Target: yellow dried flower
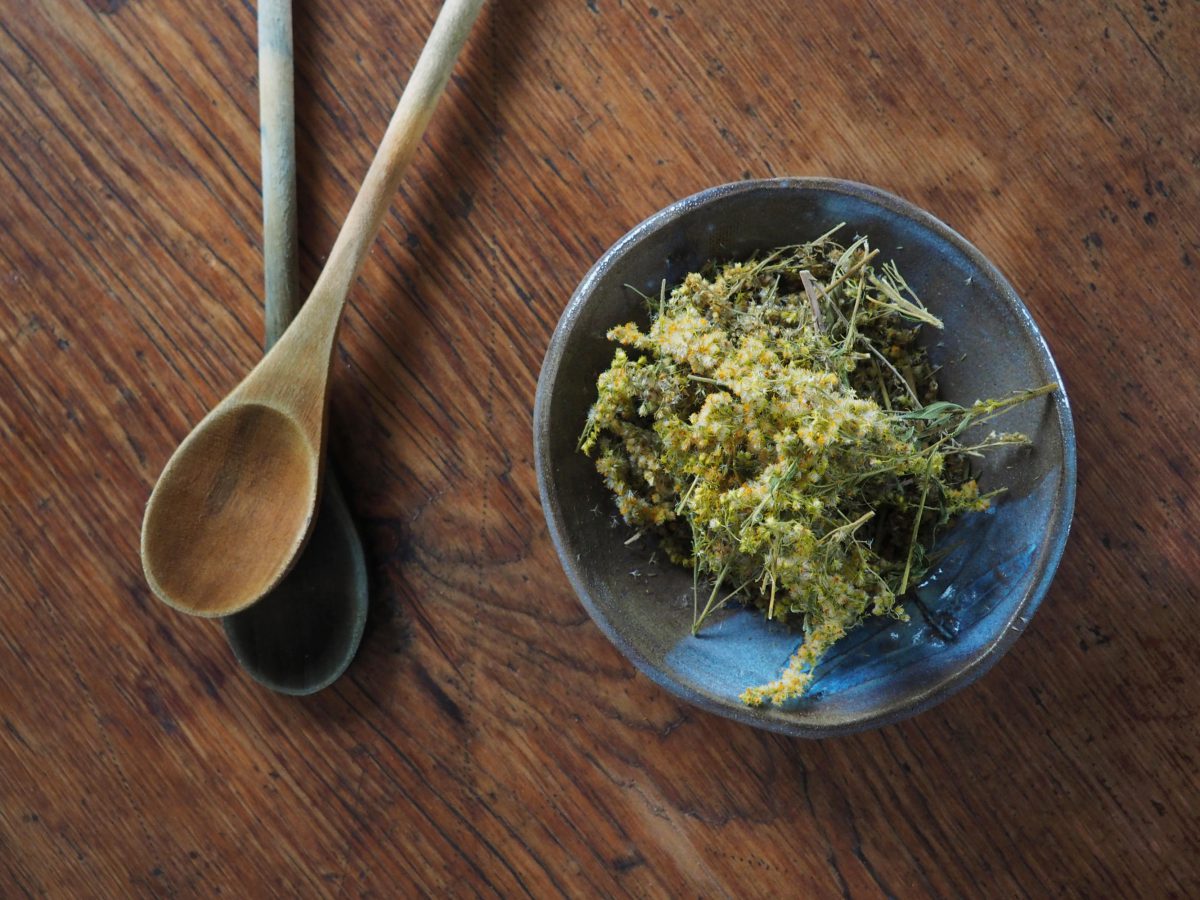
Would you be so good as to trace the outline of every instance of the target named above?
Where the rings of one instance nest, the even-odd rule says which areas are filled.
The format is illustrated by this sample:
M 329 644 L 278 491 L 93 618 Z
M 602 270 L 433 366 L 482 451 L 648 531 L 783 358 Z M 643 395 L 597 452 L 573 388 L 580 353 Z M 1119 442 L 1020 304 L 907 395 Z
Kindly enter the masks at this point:
M 668 556 L 713 582 L 703 610 L 697 597 L 692 630 L 734 596 L 776 620 L 801 625 L 805 635 L 777 681 L 747 690 L 741 697 L 748 704 L 783 703 L 804 693 L 822 656 L 837 640 L 869 616 L 908 617 L 897 599 L 924 568 L 925 548 L 954 515 L 987 507 L 963 454 L 1021 439 L 1018 435 L 994 435 L 968 448 L 955 439 L 968 425 L 1055 386 L 966 408 L 938 401 L 933 369 L 914 338 L 921 323 L 941 326 L 921 305 L 893 266 L 872 267 L 874 255 L 862 237 L 843 248 L 827 235 L 815 242 L 774 251 L 762 258 L 689 273 L 677 287 L 652 302 L 648 329 L 626 322 L 607 332 L 617 347 L 610 367 L 601 375 L 580 443 L 615 496 L 619 513 L 629 525 L 657 533 Z M 803 286 L 806 280 L 818 288 L 812 300 Z

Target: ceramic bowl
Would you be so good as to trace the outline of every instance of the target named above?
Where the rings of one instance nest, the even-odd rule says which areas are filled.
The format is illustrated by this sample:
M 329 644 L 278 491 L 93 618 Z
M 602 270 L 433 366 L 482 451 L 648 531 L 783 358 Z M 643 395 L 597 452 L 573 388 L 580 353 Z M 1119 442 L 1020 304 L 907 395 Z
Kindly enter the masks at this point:
M 999 271 L 959 234 L 920 208 L 878 189 L 845 181 L 796 178 L 728 184 L 680 200 L 637 225 L 598 260 L 573 294 L 551 340 L 538 383 L 534 420 L 535 455 L 543 510 L 566 575 L 598 626 L 648 678 L 701 708 L 745 723 L 798 736 L 821 737 L 885 724 L 925 710 L 975 680 L 997 661 L 1025 627 L 1049 586 L 1067 539 L 1075 493 L 1075 438 L 1066 394 L 1062 391 L 1017 407 L 986 427 L 1027 433 L 1031 446 L 992 454 L 979 465 L 982 489 L 1007 489 L 989 511 L 966 516 L 939 540 L 942 561 L 916 589 L 925 611 L 909 602 L 910 623 L 870 618 L 825 656 L 805 697 L 782 707 L 747 708 L 737 699 L 742 689 L 774 680 L 799 642 L 797 633 L 744 608 L 728 608 L 712 618 L 697 638 L 691 635 L 692 573 L 653 556 L 652 541 L 625 544 L 633 531 L 617 521 L 613 499 L 577 443 L 600 375 L 613 357 L 606 331 L 618 323 L 648 320 L 644 295 L 657 295 L 662 278 L 672 285 L 709 260 L 741 259 L 777 246 L 804 242 L 845 221 L 844 239 L 865 233 L 882 260 L 892 259 L 925 305 L 945 322 L 945 330 L 924 329 L 944 398 L 963 404 L 1061 380 L 1050 351 L 1026 307 Z

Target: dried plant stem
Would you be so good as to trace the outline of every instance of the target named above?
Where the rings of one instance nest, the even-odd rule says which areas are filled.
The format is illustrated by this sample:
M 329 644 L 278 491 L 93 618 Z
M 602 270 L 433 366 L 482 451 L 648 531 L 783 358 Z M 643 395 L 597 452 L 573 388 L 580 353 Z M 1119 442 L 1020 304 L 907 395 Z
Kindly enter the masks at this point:
M 969 428 L 1054 389 L 1054 385 L 965 406 L 936 399 L 935 371 L 917 335 L 922 325 L 940 327 L 892 264 L 871 265 L 877 255 L 862 237 L 843 247 L 831 239 L 836 229 L 809 243 L 779 248 L 756 260 L 707 267 L 651 302 L 648 330 L 628 322 L 608 332 L 620 346 L 598 382 L 598 395 L 579 443 L 585 453 L 599 447 L 597 467 L 614 493 L 623 518 L 641 532 L 656 534 L 668 555 L 693 571 L 692 634 L 733 598 L 755 606 L 773 621 L 804 625 L 801 646 L 777 682 L 744 693 L 746 703 L 782 702 L 803 692 L 822 656 L 841 636 L 870 616 L 907 617 L 900 598 L 924 574 L 936 529 L 963 512 L 983 509 L 989 502 L 971 475 L 967 458 L 991 447 L 1021 442 L 1020 434 L 993 434 L 970 443 L 957 439 Z M 709 580 L 707 600 L 701 604 L 700 579 Z

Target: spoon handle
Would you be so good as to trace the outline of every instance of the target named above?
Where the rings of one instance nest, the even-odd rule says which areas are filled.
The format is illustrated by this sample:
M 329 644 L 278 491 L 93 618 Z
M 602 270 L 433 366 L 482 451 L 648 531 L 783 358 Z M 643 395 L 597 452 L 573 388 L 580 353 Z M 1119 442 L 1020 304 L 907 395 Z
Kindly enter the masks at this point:
M 302 306 L 298 278 L 297 204 L 295 150 L 294 61 L 291 0 L 258 0 L 259 83 L 262 163 L 263 241 L 265 287 L 265 348 L 269 349 L 282 334 Z
M 339 312 L 391 204 L 404 171 L 418 147 L 460 51 L 485 0 L 446 0 L 415 66 L 358 194 L 340 231 L 307 305 L 313 307 L 333 301 L 338 309 L 323 312 L 335 315 Z

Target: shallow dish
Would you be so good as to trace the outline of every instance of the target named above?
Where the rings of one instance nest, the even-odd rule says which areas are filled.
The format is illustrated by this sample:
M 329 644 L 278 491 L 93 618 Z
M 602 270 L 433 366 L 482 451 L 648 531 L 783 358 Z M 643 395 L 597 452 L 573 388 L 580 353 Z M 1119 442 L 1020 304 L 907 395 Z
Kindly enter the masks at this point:
M 783 707 L 748 708 L 737 698 L 743 689 L 775 679 L 800 640 L 795 631 L 765 621 L 759 612 L 733 607 L 713 616 L 698 637 L 691 636 L 692 573 L 653 559 L 648 541 L 625 545 L 633 531 L 617 520 L 611 496 L 577 443 L 596 390 L 596 378 L 610 363 L 615 346 L 604 335 L 615 324 L 649 319 L 641 293 L 657 296 L 662 278 L 674 284 L 709 260 L 741 259 L 777 246 L 804 242 L 845 221 L 842 240 L 865 233 L 882 260 L 892 259 L 925 305 L 945 322 L 945 331 L 924 330 L 944 399 L 965 403 L 1061 380 L 1048 348 L 1025 306 L 998 270 L 961 236 L 929 214 L 886 192 L 853 182 L 798 178 L 728 184 L 683 199 L 648 218 L 609 248 L 581 282 L 554 332 L 539 379 L 534 414 L 535 455 L 542 503 L 552 538 L 573 587 L 600 628 L 643 673 L 673 693 L 709 711 L 752 725 L 800 736 L 819 737 L 877 726 L 923 711 L 973 681 L 992 665 L 1025 627 L 1048 587 L 1067 540 L 1076 488 L 1074 431 L 1065 391 L 1020 406 L 993 423 L 997 430 L 1025 432 L 1032 446 L 989 455 L 979 466 L 982 489 L 1007 488 L 989 511 L 965 517 L 938 541 L 944 558 L 916 590 L 921 603 L 908 603 L 911 621 L 869 620 L 826 655 L 806 696 Z

